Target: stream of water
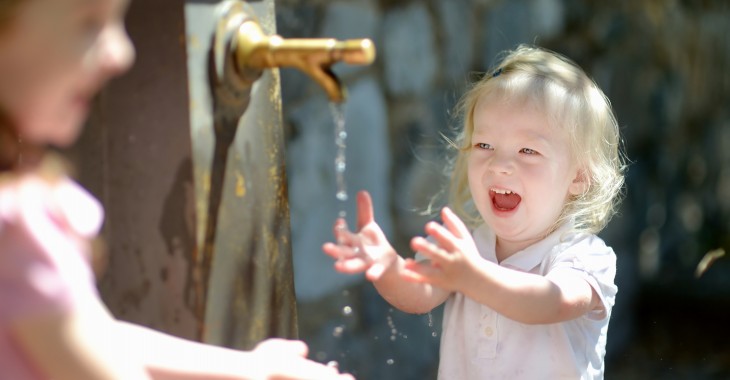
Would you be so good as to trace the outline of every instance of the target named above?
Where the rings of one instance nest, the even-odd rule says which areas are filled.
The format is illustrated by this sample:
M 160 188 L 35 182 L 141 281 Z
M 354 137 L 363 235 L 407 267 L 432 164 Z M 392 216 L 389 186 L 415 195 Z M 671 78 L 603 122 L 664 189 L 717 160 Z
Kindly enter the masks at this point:
M 336 151 L 334 164 L 335 166 L 336 192 L 336 198 L 340 203 L 340 210 L 337 217 L 346 218 L 345 203 L 348 199 L 347 187 L 345 178 L 346 166 L 346 145 L 347 133 L 345 127 L 345 111 L 343 103 L 331 103 L 330 106 L 334 124 L 335 140 Z
M 336 149 L 334 163 L 336 188 L 335 197 L 339 204 L 338 218 L 346 219 L 346 203 L 349 199 L 347 189 L 346 179 L 345 179 L 347 164 L 346 160 L 347 136 L 347 132 L 345 126 L 345 109 L 343 103 L 331 103 L 330 107 L 334 125 L 334 140 Z M 387 323 L 390 330 L 390 340 L 395 341 L 399 336 L 407 340 L 407 336 L 398 331 L 390 314 L 387 317 Z M 335 338 L 342 339 L 347 323 L 341 323 L 333 329 L 332 334 Z M 342 308 L 342 317 L 345 319 L 351 317 L 354 311 L 351 306 L 347 305 Z M 437 334 L 433 327 L 432 315 L 429 311 L 428 316 L 428 325 L 432 332 L 432 336 L 436 338 Z M 339 358 L 329 356 L 330 359 L 344 359 L 346 356 L 346 352 L 340 352 Z M 340 365 L 337 360 L 331 360 L 326 364 L 336 367 Z M 394 359 L 388 358 L 386 362 L 389 366 L 394 364 Z M 348 291 L 344 290 L 343 297 L 348 298 Z M 389 313 L 394 312 L 391 308 Z
M 345 127 L 345 110 L 344 103 L 337 103 L 331 102 L 330 107 L 334 125 L 335 156 L 334 163 L 336 188 L 335 197 L 339 204 L 338 218 L 346 219 L 346 213 L 345 208 L 348 197 L 345 175 L 347 166 L 346 157 L 346 146 L 347 133 Z M 333 329 L 332 334 L 335 338 L 341 339 L 345 330 L 346 324 L 344 323 L 337 326 Z M 342 316 L 345 318 L 351 317 L 353 311 L 351 306 L 347 305 L 342 308 Z M 326 365 L 336 367 L 340 366 L 337 360 L 330 360 Z M 340 352 L 340 358 L 334 357 L 334 359 L 342 359 L 346 356 L 344 352 Z M 346 289 L 342 294 L 346 299 L 349 293 Z

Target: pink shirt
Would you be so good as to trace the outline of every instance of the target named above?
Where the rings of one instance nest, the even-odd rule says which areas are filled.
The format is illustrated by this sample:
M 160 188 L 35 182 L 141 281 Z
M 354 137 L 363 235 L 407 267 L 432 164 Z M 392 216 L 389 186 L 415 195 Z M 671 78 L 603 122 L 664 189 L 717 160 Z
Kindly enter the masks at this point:
M 90 266 L 90 239 L 98 233 L 103 217 L 103 211 L 97 200 L 77 184 L 64 176 L 33 173 L 21 175 L 0 175 L 0 379 L 10 379 L 19 380 L 44 378 L 33 365 L 13 339 L 10 328 L 14 322 L 30 316 L 51 313 L 65 313 L 93 297 L 98 298 L 93 271 Z

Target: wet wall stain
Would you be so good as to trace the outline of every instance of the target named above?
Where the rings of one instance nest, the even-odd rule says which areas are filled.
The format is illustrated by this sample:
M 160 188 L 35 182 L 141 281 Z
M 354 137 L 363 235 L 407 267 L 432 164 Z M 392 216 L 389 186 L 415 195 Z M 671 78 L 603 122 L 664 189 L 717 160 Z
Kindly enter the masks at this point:
M 181 305 L 190 312 L 194 314 L 196 304 L 201 301 L 199 292 L 195 291 L 200 287 L 201 276 L 196 271 L 200 269 L 195 260 L 196 245 L 195 240 L 195 201 L 192 172 L 192 163 L 190 157 L 185 157 L 178 166 L 174 180 L 164 200 L 158 227 L 167 248 L 167 259 L 159 274 L 160 280 L 171 294 L 175 295 L 180 293 L 182 300 L 176 305 Z M 180 311 L 172 309 L 174 321 L 179 322 Z

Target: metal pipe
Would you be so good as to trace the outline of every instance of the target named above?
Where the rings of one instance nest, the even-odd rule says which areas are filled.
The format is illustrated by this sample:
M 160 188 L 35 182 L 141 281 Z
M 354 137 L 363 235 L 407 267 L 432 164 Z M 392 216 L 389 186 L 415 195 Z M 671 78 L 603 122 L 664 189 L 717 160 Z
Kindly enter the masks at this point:
M 239 27 L 236 35 L 231 42 L 234 55 L 235 69 L 239 75 L 245 78 L 256 78 L 262 69 L 280 67 L 291 67 L 296 68 L 307 74 L 319 84 L 324 89 L 331 101 L 336 102 L 343 102 L 346 97 L 346 90 L 337 77 L 331 70 L 332 65 L 339 62 L 364 65 L 373 63 L 375 56 L 375 48 L 373 42 L 369 39 L 354 39 L 342 41 L 330 38 L 312 39 L 286 39 L 276 35 L 266 35 L 257 22 L 251 19 L 246 19 Z

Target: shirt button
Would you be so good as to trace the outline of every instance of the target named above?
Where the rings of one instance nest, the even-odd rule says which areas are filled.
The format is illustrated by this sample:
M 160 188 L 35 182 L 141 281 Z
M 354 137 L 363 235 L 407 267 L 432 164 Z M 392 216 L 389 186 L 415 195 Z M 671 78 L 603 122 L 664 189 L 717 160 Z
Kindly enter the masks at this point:
M 486 327 L 484 330 L 484 334 L 489 337 L 491 337 L 493 334 L 493 329 L 490 327 Z

